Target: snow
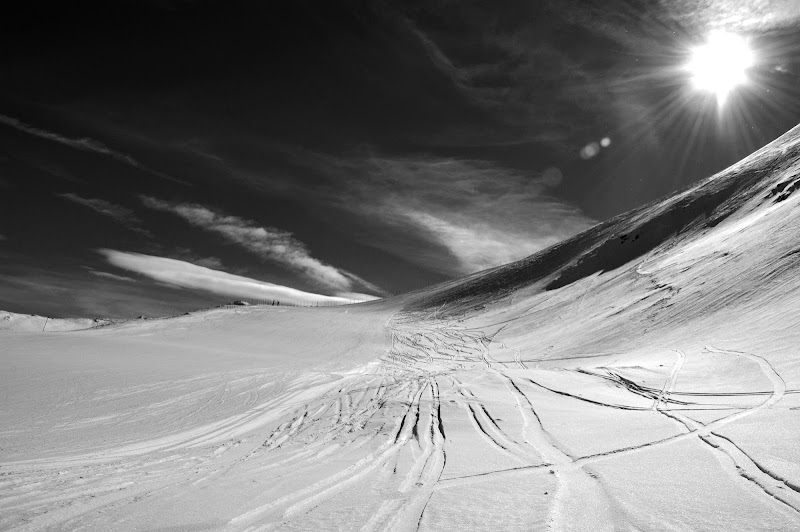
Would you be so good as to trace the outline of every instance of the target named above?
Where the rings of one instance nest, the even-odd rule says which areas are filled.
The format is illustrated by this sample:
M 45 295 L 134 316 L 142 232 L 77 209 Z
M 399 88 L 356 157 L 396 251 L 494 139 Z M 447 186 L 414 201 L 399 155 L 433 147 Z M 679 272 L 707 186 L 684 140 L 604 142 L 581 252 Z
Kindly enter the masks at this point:
M 40 331 L 44 332 L 67 331 L 85 329 L 106 325 L 112 322 L 112 320 L 96 319 L 97 320 L 79 318 L 71 319 L 55 319 L 42 316 L 26 315 L 8 312 L 4 311 L 0 311 L 0 331 L 9 332 L 31 332 Z
M 422 291 L 382 301 L 332 308 L 247 307 L 206 311 L 175 318 L 114 323 L 55 321 L 42 332 L 43 318 L 0 314 L 0 530 L 57 530 L 800 530 L 800 313 L 800 261 L 796 193 L 784 194 L 799 177 L 800 130 L 796 129 L 752 157 L 690 189 L 600 225 L 527 259 Z

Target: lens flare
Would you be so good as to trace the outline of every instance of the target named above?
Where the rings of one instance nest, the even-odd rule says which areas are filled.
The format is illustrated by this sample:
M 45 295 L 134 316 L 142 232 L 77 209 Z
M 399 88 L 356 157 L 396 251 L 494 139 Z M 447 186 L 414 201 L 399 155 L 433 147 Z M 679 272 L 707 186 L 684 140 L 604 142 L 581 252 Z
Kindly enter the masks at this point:
M 747 70 L 754 65 L 755 60 L 754 55 L 746 39 L 733 33 L 718 30 L 710 33 L 706 43 L 693 49 L 691 58 L 686 67 L 692 76 L 692 82 L 696 88 L 714 93 L 720 106 L 724 103 L 730 93 L 738 86 L 747 82 Z

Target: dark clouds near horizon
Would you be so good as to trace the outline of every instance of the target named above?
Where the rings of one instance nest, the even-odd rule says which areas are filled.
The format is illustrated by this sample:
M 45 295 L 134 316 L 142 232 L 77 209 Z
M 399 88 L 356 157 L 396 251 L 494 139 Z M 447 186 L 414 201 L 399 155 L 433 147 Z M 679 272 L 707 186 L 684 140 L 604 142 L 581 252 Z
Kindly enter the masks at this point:
M 526 256 L 602 220 L 683 187 L 738 160 L 800 122 L 798 2 L 580 1 L 507 2 L 304 0 L 289 2 L 163 1 L 29 3 L 5 23 L 0 78 L 0 309 L 22 312 L 125 316 L 183 310 L 220 302 L 220 295 L 177 287 L 149 274 L 117 269 L 99 249 L 173 259 L 261 281 L 329 295 L 397 293 Z M 688 50 L 716 26 L 741 33 L 751 40 L 758 57 L 751 84 L 734 94 L 731 109 L 720 115 L 710 99 L 690 92 L 682 66 Z M 581 149 L 606 137 L 611 143 L 590 158 L 581 157 Z

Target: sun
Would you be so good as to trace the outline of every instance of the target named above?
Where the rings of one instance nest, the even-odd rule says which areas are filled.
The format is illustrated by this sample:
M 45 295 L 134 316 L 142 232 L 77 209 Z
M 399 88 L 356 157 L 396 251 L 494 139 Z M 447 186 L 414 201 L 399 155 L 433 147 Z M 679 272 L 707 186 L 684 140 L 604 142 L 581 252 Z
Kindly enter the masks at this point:
M 710 32 L 706 43 L 693 49 L 690 60 L 686 67 L 692 77 L 692 83 L 696 88 L 711 92 L 715 95 L 719 105 L 723 105 L 729 94 L 738 86 L 748 82 L 747 71 L 754 63 L 754 55 L 746 39 L 738 35 L 720 30 Z

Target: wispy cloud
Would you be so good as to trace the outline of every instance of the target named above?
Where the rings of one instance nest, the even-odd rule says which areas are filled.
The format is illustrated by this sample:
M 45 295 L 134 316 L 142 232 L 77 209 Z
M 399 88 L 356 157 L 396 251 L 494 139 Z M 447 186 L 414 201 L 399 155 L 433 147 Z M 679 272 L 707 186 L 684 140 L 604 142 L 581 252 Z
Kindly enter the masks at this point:
M 800 10 L 797 0 L 730 0 L 722 2 L 689 0 L 673 0 L 648 4 L 644 7 L 624 0 L 611 0 L 603 3 L 571 2 L 558 11 L 560 16 L 569 23 L 587 28 L 627 46 L 635 47 L 639 50 L 656 47 L 677 33 L 683 38 L 695 38 L 715 28 L 746 32 L 765 32 L 793 28 L 800 25 Z
M 100 249 L 99 251 L 111 265 L 146 276 L 156 281 L 179 287 L 210 292 L 216 294 L 231 297 L 271 299 L 294 303 L 348 303 L 354 301 L 348 298 L 324 296 L 228 273 L 169 258 L 107 249 Z
M 183 184 L 189 184 L 184 181 L 155 170 L 143 164 L 132 156 L 110 148 L 102 142 L 86 137 L 74 138 L 41 129 L 4 114 L 0 114 L 0 123 L 31 135 L 54 142 L 79 150 L 104 155 L 149 173 L 170 181 Z
M 182 247 L 170 249 L 169 259 L 170 258 L 187 262 L 212 269 L 219 270 L 223 269 L 222 261 L 217 257 L 200 256 L 196 254 L 190 249 Z
M 347 300 L 363 302 L 377 300 L 381 298 L 372 294 L 363 293 L 359 292 L 341 292 L 343 293 L 338 293 L 336 297 L 347 299 Z
M 98 198 L 86 198 L 73 193 L 64 193 L 59 196 L 90 209 L 100 214 L 111 218 L 131 230 L 150 236 L 149 232 L 141 226 L 141 221 L 131 209 L 114 204 L 106 200 Z
M 311 256 L 305 245 L 293 237 L 292 233 L 273 227 L 265 227 L 251 221 L 217 212 L 198 204 L 176 204 L 145 196 L 141 200 L 147 207 L 177 215 L 193 225 L 220 235 L 264 260 L 277 264 L 302 275 L 319 286 L 338 292 L 350 292 L 356 286 L 379 293 L 380 289 L 355 275 L 325 263 Z
M 130 318 L 141 315 L 156 316 L 169 316 L 188 311 L 217 305 L 226 300 L 230 300 L 231 296 L 221 297 L 210 292 L 173 287 L 138 276 L 133 282 L 112 278 L 105 275 L 88 275 L 65 271 L 52 261 L 39 265 L 29 263 L 17 264 L 0 259 L 0 309 L 32 314 L 39 314 L 54 317 L 107 317 Z M 83 267 L 89 272 L 95 268 Z
M 447 273 L 467 274 L 515 261 L 557 243 L 564 238 L 562 234 L 526 234 L 515 228 L 498 227 L 484 221 L 474 221 L 452 216 L 451 212 L 442 217 L 430 213 L 411 210 L 400 213 L 413 226 L 443 246 L 457 259 L 455 263 L 439 261 L 437 267 Z
M 383 179 L 406 184 L 384 198 L 372 209 L 372 215 L 398 225 L 405 224 L 443 246 L 456 258 L 456 262 L 437 256 L 437 268 L 448 273 L 466 274 L 520 259 L 556 243 L 592 225 L 593 221 L 578 210 L 550 196 L 540 173 L 528 175 L 476 161 L 447 159 L 425 160 L 395 159 L 374 159 L 369 162 L 372 175 L 380 175 Z
M 363 223 L 348 229 L 359 242 L 368 244 L 413 263 L 447 275 L 463 275 L 523 258 L 592 226 L 596 221 L 568 202 L 555 197 L 556 189 L 564 179 L 569 179 L 568 169 L 546 164 L 525 171 L 507 167 L 495 161 L 423 154 L 388 155 L 366 146 L 346 156 L 334 156 L 287 144 L 270 144 L 271 149 L 278 151 L 294 165 L 296 174 L 317 176 L 313 183 L 299 179 L 275 184 L 273 180 L 237 175 L 250 184 L 276 194 L 305 198 L 307 202 L 355 214 Z
M 6 115 L 0 114 L 0 123 L 31 135 L 55 142 L 77 149 L 84 151 L 89 151 L 113 157 L 135 166 L 139 164 L 136 160 L 125 154 L 112 150 L 104 144 L 96 140 L 86 137 L 75 138 L 67 137 L 57 133 L 47 131 L 25 123 L 15 118 Z
M 549 167 L 528 173 L 510 169 L 485 161 L 427 156 L 388 157 L 384 156 L 357 157 L 341 159 L 306 153 L 304 160 L 321 171 L 331 172 L 333 185 L 319 192 L 321 202 L 336 201 L 338 207 L 352 212 L 371 222 L 365 226 L 363 239 L 373 245 L 411 261 L 449 275 L 467 274 L 522 258 L 567 238 L 596 223 L 575 207 L 554 197 L 550 190 L 559 183 L 551 175 L 561 176 L 561 170 Z M 408 235 L 405 239 L 387 238 L 387 233 Z
M 445 133 L 454 139 L 436 138 L 440 144 L 483 145 L 503 145 L 529 143 L 541 143 L 560 153 L 576 152 L 575 137 L 588 133 L 591 122 L 585 114 L 586 109 L 603 108 L 608 96 L 601 76 L 586 65 L 586 58 L 575 58 L 548 39 L 558 21 L 551 15 L 544 15 L 542 3 L 525 3 L 500 9 L 490 4 L 452 7 L 452 23 L 444 26 L 438 24 L 428 27 L 421 21 L 437 19 L 442 6 L 430 6 L 420 9 L 432 11 L 434 17 L 400 16 L 407 34 L 423 49 L 431 66 L 448 79 L 461 97 L 483 111 L 493 126 L 472 128 L 455 136 L 450 130 Z M 485 22 L 499 16 L 505 20 L 489 24 Z M 549 25 L 543 28 L 539 20 L 547 20 Z
M 1 234 L 0 235 L 0 241 L 8 240 L 7 239 L 7 237 L 5 235 Z
M 108 279 L 117 281 L 130 282 L 135 282 L 135 279 L 128 277 L 110 273 L 109 272 L 94 270 L 90 270 L 89 273 L 96 276 L 101 277 Z
M 722 28 L 745 31 L 766 31 L 789 28 L 800 25 L 800 5 L 797 0 L 730 0 L 723 2 L 698 2 L 694 0 L 675 0 L 663 3 L 668 15 L 688 26 L 698 26 L 706 29 L 711 28 Z

